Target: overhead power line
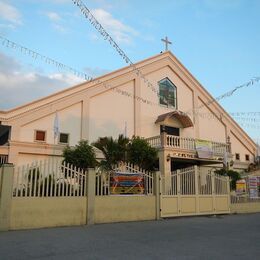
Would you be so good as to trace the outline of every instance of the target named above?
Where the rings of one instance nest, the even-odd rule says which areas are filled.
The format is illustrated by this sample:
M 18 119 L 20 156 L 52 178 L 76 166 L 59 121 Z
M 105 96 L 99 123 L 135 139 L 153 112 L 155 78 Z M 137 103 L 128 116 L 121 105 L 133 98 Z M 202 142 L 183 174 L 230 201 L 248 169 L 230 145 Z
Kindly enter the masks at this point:
M 135 65 L 122 49 L 119 46 L 113 38 L 105 29 L 102 25 L 95 17 L 91 12 L 89 8 L 84 4 L 82 0 L 72 0 L 72 2 L 76 5 L 77 5 L 81 12 L 93 27 L 98 31 L 105 41 L 108 41 L 110 45 L 111 45 L 127 64 L 129 63 L 136 75 L 141 78 L 152 91 L 158 95 L 156 96 L 160 96 L 160 94 L 156 87 L 148 80 L 146 78 L 139 68 L 138 69 Z M 249 81 L 242 85 L 238 86 L 231 90 L 219 96 L 196 108 L 185 112 L 186 113 L 190 112 L 191 111 L 198 110 L 202 108 L 206 105 L 208 106 L 227 97 L 229 97 L 233 95 L 237 90 L 246 87 L 248 87 L 253 84 L 260 81 L 260 77 L 254 77 Z
M 81 12 L 84 16 L 94 28 L 98 31 L 105 41 L 108 41 L 109 43 L 116 51 L 122 58 L 125 62 L 131 66 L 136 75 L 142 79 L 149 89 L 150 89 L 159 96 L 159 92 L 157 89 L 157 87 L 152 84 L 145 76 L 141 71 L 131 60 L 109 33 L 108 33 L 102 25 L 95 17 L 91 12 L 89 8 L 80 0 L 72 0 L 72 2 L 76 5 L 77 5 Z
M 8 39 L 0 35 L 0 41 L 4 47 L 10 48 L 17 51 L 20 51 L 21 53 L 30 57 L 34 60 L 39 60 L 49 65 L 54 66 L 59 69 L 66 71 L 80 78 L 90 82 L 98 84 L 102 84 L 105 89 L 109 89 L 123 96 L 134 98 L 135 100 L 151 106 L 159 106 L 168 111 L 172 111 L 172 108 L 161 106 L 158 102 L 154 102 L 140 96 L 138 96 L 127 91 L 119 89 L 120 88 L 115 88 L 106 83 L 101 81 L 102 80 L 92 78 L 92 76 L 85 74 L 87 73 L 82 72 L 60 62 L 40 53 L 22 45 Z M 212 103 L 225 97 L 230 96 L 238 89 L 242 87 L 249 86 L 260 80 L 260 78 L 254 78 L 246 83 L 218 97 L 212 101 L 209 101 L 208 104 Z M 197 109 L 193 109 L 193 113 L 202 117 L 213 118 L 219 118 L 211 115 L 205 115 L 205 113 L 200 113 Z M 244 117 L 245 113 L 255 115 L 259 115 L 260 117 L 260 112 L 236 112 L 234 113 L 239 116 L 243 115 Z M 186 114 L 190 114 L 188 111 Z

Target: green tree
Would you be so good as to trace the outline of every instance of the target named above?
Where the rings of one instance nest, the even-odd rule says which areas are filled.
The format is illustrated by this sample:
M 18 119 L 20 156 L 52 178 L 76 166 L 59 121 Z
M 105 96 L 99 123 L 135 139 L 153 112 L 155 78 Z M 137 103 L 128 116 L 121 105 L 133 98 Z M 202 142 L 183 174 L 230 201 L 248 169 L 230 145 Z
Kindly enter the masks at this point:
M 104 155 L 105 159 L 100 162 L 101 166 L 109 170 L 113 169 L 114 165 L 120 162 L 129 162 L 138 166 L 146 170 L 154 170 L 156 166 L 158 160 L 157 155 L 157 150 L 151 147 L 148 142 L 144 139 L 139 137 L 134 137 L 130 140 L 122 135 L 118 135 L 120 136 L 116 140 L 111 137 L 105 137 L 99 138 L 95 143 L 91 144 L 96 147 L 102 151 Z
M 157 155 L 157 151 L 155 148 L 151 147 L 149 143 L 144 139 L 139 137 L 133 137 L 131 141 L 129 143 L 127 149 L 127 157 L 129 162 L 133 164 L 137 165 L 143 169 L 148 170 L 155 170 L 158 159 Z
M 111 170 L 117 163 L 126 161 L 127 147 L 128 142 L 129 144 L 129 139 L 123 136 L 124 135 L 119 135 L 118 139 L 114 139 L 111 137 L 100 137 L 97 141 L 92 144 L 94 146 L 102 151 L 105 158 L 105 160 L 102 160 L 100 165 L 106 169 Z
M 227 170 L 223 168 L 219 170 L 214 171 L 216 172 L 215 173 L 226 176 L 229 176 L 231 180 L 230 186 L 231 190 L 235 190 L 236 188 L 236 181 L 242 178 L 241 177 L 241 176 L 239 172 L 232 170 Z
M 64 149 L 63 152 L 64 161 L 82 169 L 92 168 L 96 166 L 97 164 L 95 153 L 93 147 L 89 145 L 87 140 L 82 140 L 74 147 L 69 147 L 69 146 Z

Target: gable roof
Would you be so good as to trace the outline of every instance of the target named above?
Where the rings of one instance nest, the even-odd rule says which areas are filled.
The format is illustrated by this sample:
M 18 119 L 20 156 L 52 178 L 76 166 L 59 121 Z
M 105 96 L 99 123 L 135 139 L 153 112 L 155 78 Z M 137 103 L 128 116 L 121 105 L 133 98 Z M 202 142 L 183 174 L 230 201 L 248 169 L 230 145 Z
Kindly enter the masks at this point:
M 4 111 L 0 111 L 0 121 L 7 122 L 11 120 L 15 120 L 16 118 L 37 110 L 50 104 L 74 94 L 80 93 L 82 91 L 94 88 L 103 83 L 110 81 L 119 77 L 133 72 L 135 67 L 140 70 L 144 70 L 148 65 L 153 64 L 157 62 L 165 60 L 168 65 L 175 68 L 174 69 L 177 75 L 192 89 L 196 88 L 199 92 L 199 96 L 202 102 L 206 103 L 209 101 L 214 99 L 211 95 L 196 79 L 185 67 L 170 51 L 167 51 L 143 60 L 138 62 L 131 66 L 129 65 L 89 81 L 79 84 L 58 92 L 10 110 Z M 205 106 L 215 113 L 221 114 L 224 121 L 229 122 L 232 127 L 236 129 L 236 133 L 238 137 L 244 139 L 249 145 L 255 149 L 256 145 L 253 141 L 247 134 L 233 119 L 217 102 L 210 103 L 210 107 L 206 105 Z

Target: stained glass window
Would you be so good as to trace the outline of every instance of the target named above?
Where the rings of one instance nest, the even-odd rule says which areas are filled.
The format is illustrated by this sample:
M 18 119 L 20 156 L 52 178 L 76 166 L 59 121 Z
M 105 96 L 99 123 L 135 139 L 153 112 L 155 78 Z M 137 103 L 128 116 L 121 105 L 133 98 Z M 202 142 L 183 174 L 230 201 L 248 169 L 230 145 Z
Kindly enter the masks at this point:
M 164 80 L 159 81 L 159 86 L 160 104 L 163 105 L 164 105 L 168 107 L 172 107 L 177 108 L 176 92 L 176 88 L 174 84 L 167 78 L 163 79 Z

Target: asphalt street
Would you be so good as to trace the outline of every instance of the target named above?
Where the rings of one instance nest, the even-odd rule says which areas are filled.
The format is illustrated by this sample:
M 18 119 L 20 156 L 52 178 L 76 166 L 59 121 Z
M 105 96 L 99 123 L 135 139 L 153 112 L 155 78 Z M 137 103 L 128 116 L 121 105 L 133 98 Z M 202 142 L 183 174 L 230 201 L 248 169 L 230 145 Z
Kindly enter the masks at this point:
M 55 228 L 19 231 L 0 232 L 0 260 L 23 259 L 110 259 L 217 259 L 260 259 L 260 213 L 258 214 L 253 214 L 195 217 L 166 219 L 158 221 L 151 221 L 124 223 L 107 224 L 88 226 Z

